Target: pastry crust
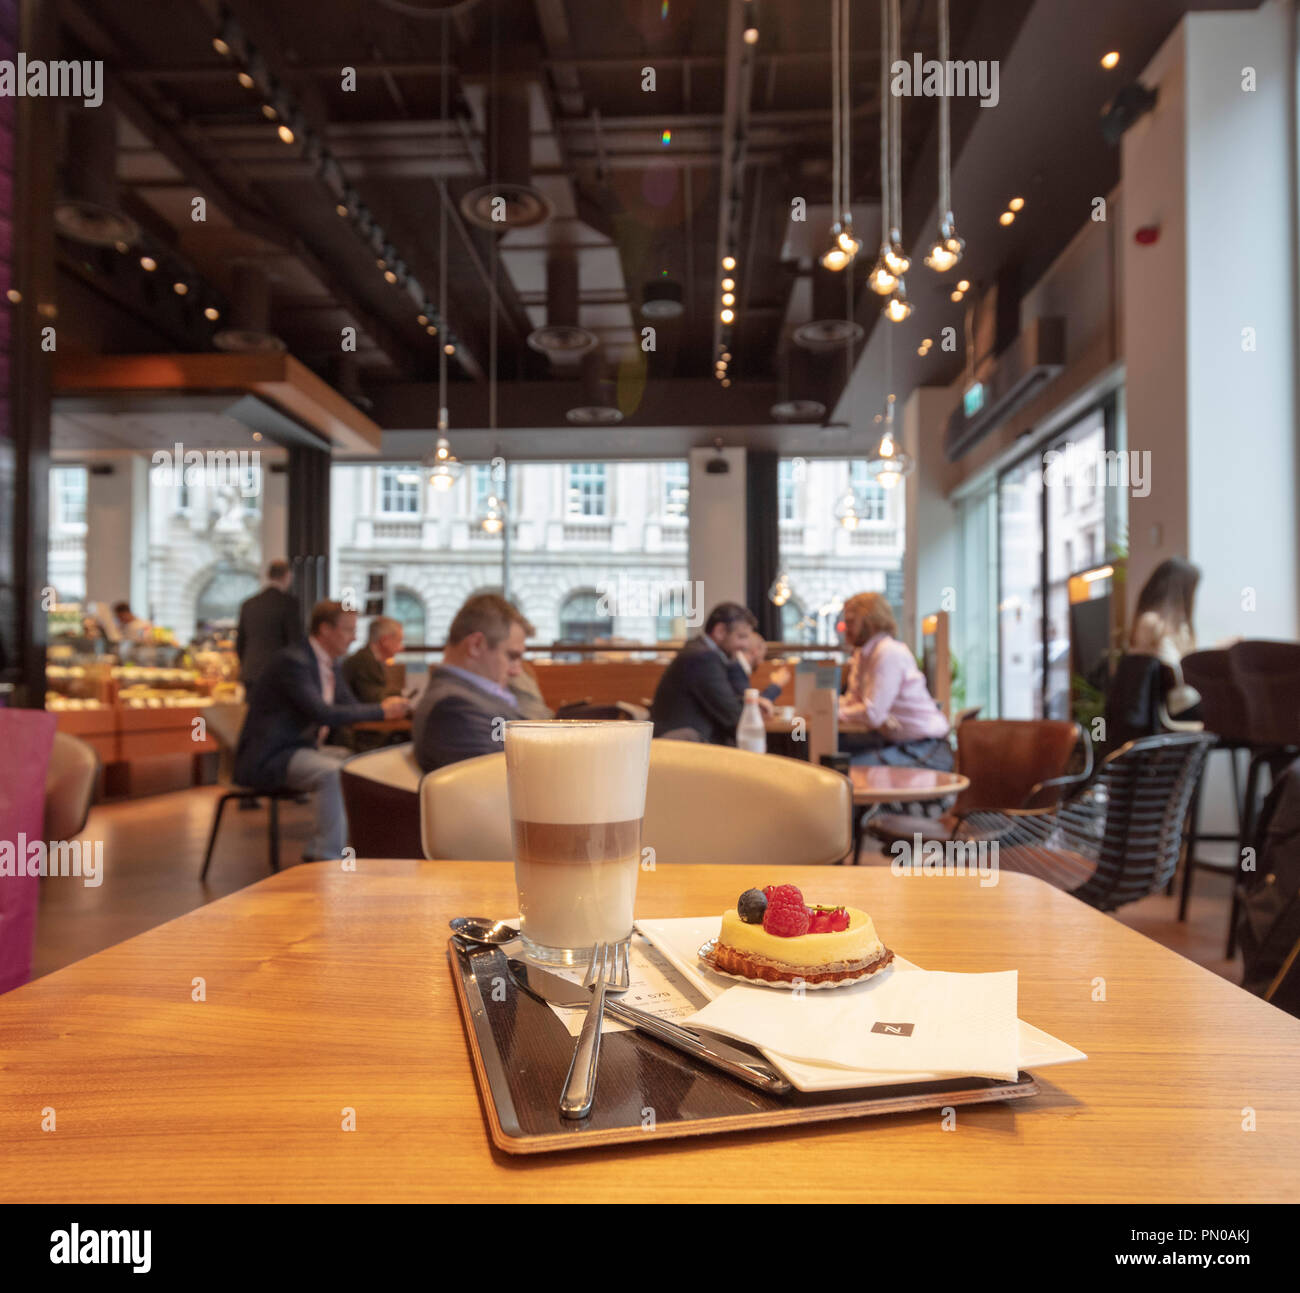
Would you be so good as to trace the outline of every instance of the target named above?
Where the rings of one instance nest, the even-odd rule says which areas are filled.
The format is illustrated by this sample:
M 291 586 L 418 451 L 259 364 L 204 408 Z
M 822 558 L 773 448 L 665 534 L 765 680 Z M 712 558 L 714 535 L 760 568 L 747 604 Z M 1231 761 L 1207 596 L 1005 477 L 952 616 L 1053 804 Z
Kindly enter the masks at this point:
M 809 984 L 867 977 L 885 968 L 893 959 L 894 953 L 888 948 L 870 958 L 853 962 L 834 962 L 827 965 L 803 967 L 740 951 L 720 942 L 715 942 L 703 959 L 715 969 L 747 978 L 772 982 L 801 980 Z

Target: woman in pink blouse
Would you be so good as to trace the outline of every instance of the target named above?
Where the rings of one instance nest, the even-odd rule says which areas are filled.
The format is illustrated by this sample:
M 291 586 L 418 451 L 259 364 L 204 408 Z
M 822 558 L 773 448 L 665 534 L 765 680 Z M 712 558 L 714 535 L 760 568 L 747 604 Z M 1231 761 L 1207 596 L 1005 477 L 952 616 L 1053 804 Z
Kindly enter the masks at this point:
M 840 746 L 853 752 L 854 764 L 882 764 L 951 770 L 953 763 L 948 720 L 928 692 L 926 682 L 909 648 L 897 639 L 897 625 L 887 600 L 878 593 L 862 593 L 851 598 L 843 608 L 846 641 L 855 649 L 848 666 L 847 686 L 840 703 L 839 716 L 842 722 L 864 724 L 870 729 L 864 736 L 841 731 Z

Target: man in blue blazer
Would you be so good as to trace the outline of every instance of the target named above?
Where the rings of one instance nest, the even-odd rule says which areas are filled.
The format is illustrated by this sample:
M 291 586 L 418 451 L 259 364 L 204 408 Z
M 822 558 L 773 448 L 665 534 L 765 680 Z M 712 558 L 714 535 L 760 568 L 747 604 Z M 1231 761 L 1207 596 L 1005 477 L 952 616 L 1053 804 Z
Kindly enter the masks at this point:
M 308 640 L 278 650 L 255 684 L 249 697 L 249 708 L 236 751 L 234 774 L 236 783 L 265 791 L 287 787 L 315 794 L 316 832 L 303 854 L 304 861 L 340 858 L 347 839 L 347 822 L 341 793 L 339 764 L 351 751 L 324 744 L 330 729 L 362 721 L 399 718 L 410 714 L 409 702 L 397 696 L 375 704 L 359 704 L 338 667 L 356 636 L 356 614 L 334 601 L 320 601 L 312 610 Z

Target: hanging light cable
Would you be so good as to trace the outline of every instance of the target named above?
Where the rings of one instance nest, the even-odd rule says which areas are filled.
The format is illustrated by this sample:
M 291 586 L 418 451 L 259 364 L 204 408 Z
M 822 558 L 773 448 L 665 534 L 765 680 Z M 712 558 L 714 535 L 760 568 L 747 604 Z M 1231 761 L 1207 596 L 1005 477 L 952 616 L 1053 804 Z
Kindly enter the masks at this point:
M 902 322 L 910 316 L 912 308 L 907 298 L 904 276 L 911 264 L 903 249 L 901 227 L 901 96 L 891 94 L 891 182 L 892 211 L 888 250 L 885 254 L 886 265 L 897 278 L 897 284 L 887 303 L 884 314 L 892 322 Z M 899 0 L 889 0 L 890 34 L 890 67 L 900 60 L 900 35 Z
M 449 423 L 447 400 L 447 345 L 439 345 L 439 398 L 438 435 L 434 449 L 424 462 L 431 486 L 441 492 L 449 491 L 462 474 L 463 467 L 451 451 L 446 435 Z M 447 244 L 448 234 L 447 209 L 448 193 L 440 184 L 439 257 L 439 319 L 445 328 L 447 313 Z M 448 17 L 444 16 L 442 33 L 441 92 L 440 136 L 444 136 L 449 113 Z
M 820 260 L 825 269 L 837 272 L 842 270 L 850 263 L 851 253 L 841 242 L 843 227 L 840 222 L 839 214 L 842 209 L 842 122 L 841 61 L 840 57 L 842 10 L 841 0 L 831 0 L 831 67 L 832 129 L 832 207 L 834 218 L 830 231 L 830 244 Z
M 851 166 L 851 116 L 850 43 L 849 29 L 850 15 L 849 0 L 839 0 L 842 6 L 840 29 L 840 87 L 842 96 L 841 113 L 841 178 L 843 197 L 841 205 L 842 214 L 842 228 L 836 240 L 852 261 L 861 249 L 862 243 L 853 233 Z
M 880 130 L 879 160 L 881 184 L 881 242 L 879 254 L 868 280 L 872 290 L 879 295 L 885 296 L 893 292 L 898 282 L 897 276 L 889 266 L 887 259 L 890 253 L 890 171 L 889 162 L 890 120 L 888 83 L 889 79 L 888 0 L 880 0 L 881 25 L 880 46 L 880 103 L 879 108 Z
M 952 210 L 950 105 L 947 80 L 949 63 L 949 0 L 938 0 L 938 61 L 945 77 L 944 91 L 939 106 L 939 235 L 925 260 L 926 265 L 939 273 L 945 273 L 953 268 L 961 259 L 966 243 L 957 235 Z

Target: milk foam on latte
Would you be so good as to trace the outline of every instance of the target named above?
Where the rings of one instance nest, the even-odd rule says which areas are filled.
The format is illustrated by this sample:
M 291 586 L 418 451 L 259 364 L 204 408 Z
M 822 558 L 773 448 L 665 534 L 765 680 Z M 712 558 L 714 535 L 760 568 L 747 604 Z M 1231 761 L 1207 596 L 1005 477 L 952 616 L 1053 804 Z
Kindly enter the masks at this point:
M 631 933 L 652 727 L 647 722 L 555 722 L 507 724 L 505 746 L 517 883 L 523 934 L 532 944 L 554 949 L 583 949 L 598 941 L 624 939 Z

